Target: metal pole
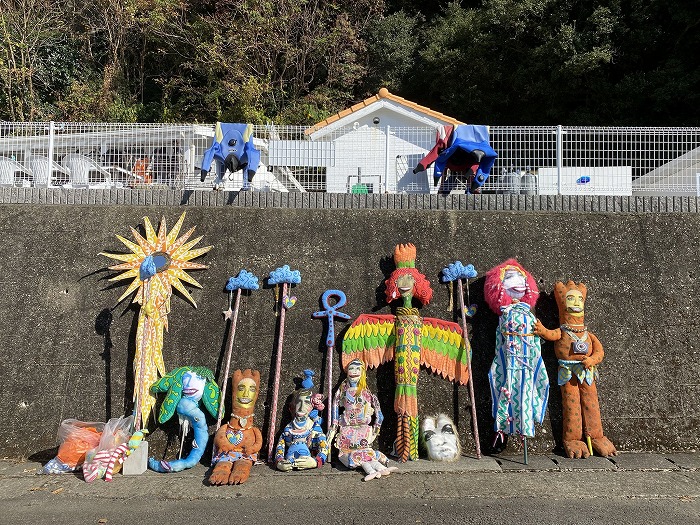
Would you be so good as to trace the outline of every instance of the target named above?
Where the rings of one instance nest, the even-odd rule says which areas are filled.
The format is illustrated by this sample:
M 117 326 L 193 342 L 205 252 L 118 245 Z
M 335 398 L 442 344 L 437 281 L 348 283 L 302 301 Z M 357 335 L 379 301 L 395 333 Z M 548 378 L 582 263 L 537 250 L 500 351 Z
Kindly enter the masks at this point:
M 388 180 L 390 165 L 389 158 L 390 136 L 390 126 L 388 125 L 386 126 L 385 149 L 385 158 L 384 181 L 384 193 L 388 192 Z M 381 190 L 381 182 L 380 184 L 380 192 Z
M 476 447 L 476 455 L 477 459 L 481 459 L 481 453 L 477 417 L 477 413 L 475 403 L 475 397 L 473 385 L 473 381 L 471 361 L 471 354 L 468 358 L 468 363 L 469 379 L 468 384 L 470 399 L 473 431 Z M 460 307 L 463 332 L 466 341 L 468 337 L 466 319 L 465 306 L 463 294 L 463 287 L 462 278 L 457 278 L 458 288 L 458 292 L 460 303 Z
M 50 121 L 49 126 L 49 135 L 48 150 L 47 154 L 48 158 L 48 168 L 47 166 L 48 173 L 46 174 L 47 186 L 51 186 L 51 179 L 53 164 L 54 145 L 55 123 L 54 121 Z
M 562 195 L 562 186 L 561 173 L 563 161 L 563 133 L 561 125 L 557 125 L 556 138 L 556 156 L 557 178 L 557 195 Z

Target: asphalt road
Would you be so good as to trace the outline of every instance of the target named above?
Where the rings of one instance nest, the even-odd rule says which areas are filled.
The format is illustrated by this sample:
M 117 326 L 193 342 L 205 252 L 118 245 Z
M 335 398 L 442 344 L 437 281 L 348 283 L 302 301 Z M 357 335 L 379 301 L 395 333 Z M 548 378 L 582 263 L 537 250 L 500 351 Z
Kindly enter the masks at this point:
M 87 523 L 128 524 L 160 521 L 167 524 L 230 523 L 250 523 L 258 525 L 305 524 L 412 524 L 416 523 L 463 524 L 511 523 L 522 525 L 550 523 L 559 524 L 700 524 L 700 471 L 675 468 L 645 470 L 532 470 L 444 471 L 405 469 L 388 477 L 364 483 L 359 473 L 336 471 L 328 467 L 317 472 L 283 474 L 272 471 L 265 466 L 257 466 L 248 482 L 240 486 L 209 487 L 205 481 L 206 468 L 199 466 L 183 473 L 169 474 L 148 473 L 132 477 L 118 475 L 110 484 L 101 480 L 88 484 L 76 475 L 35 476 L 32 465 L 16 464 L 0 473 L 0 524 Z

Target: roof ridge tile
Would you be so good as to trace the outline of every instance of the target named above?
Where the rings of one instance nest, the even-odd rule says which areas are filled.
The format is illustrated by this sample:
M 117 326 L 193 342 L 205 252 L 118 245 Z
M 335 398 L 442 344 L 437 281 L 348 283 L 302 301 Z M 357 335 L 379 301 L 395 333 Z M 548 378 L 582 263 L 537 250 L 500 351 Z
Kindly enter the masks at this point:
M 389 92 L 387 88 L 384 87 L 379 90 L 378 94 L 369 97 L 353 105 L 349 108 L 344 109 L 313 125 L 306 130 L 305 134 L 311 134 L 349 115 L 384 99 L 392 101 L 423 114 L 445 121 L 450 124 L 457 125 L 464 123 L 454 118 L 432 109 L 421 105 Z

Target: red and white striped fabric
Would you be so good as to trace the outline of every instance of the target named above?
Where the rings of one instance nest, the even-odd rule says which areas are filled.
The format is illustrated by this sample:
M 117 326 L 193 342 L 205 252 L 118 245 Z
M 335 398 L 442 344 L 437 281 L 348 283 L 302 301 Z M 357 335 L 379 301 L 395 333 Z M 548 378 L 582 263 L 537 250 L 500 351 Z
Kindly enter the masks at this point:
M 83 474 L 86 482 L 91 482 L 99 477 L 103 477 L 111 454 L 111 450 L 103 450 L 95 453 L 90 460 L 86 460 L 83 464 Z
M 126 456 L 126 452 L 129 450 L 128 443 L 124 443 L 114 449 L 109 461 L 105 475 L 105 481 L 110 481 L 112 480 L 114 468 L 116 464 L 121 464 L 124 460 Z
M 83 471 L 85 482 L 91 482 L 96 479 L 104 477 L 106 481 L 111 481 L 115 465 L 123 462 L 128 446 L 126 442 L 112 449 L 98 451 L 90 460 L 83 463 Z

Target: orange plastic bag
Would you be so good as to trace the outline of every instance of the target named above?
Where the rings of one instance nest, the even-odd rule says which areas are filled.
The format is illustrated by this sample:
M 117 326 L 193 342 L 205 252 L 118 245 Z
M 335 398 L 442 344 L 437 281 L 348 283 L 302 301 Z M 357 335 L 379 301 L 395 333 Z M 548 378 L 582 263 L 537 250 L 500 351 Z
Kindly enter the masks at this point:
M 74 419 L 67 419 L 62 422 L 58 430 L 59 446 L 57 456 L 46 464 L 38 473 L 43 474 L 52 474 L 76 471 L 83 463 L 87 452 L 99 445 L 105 423 L 99 422 L 84 422 Z

